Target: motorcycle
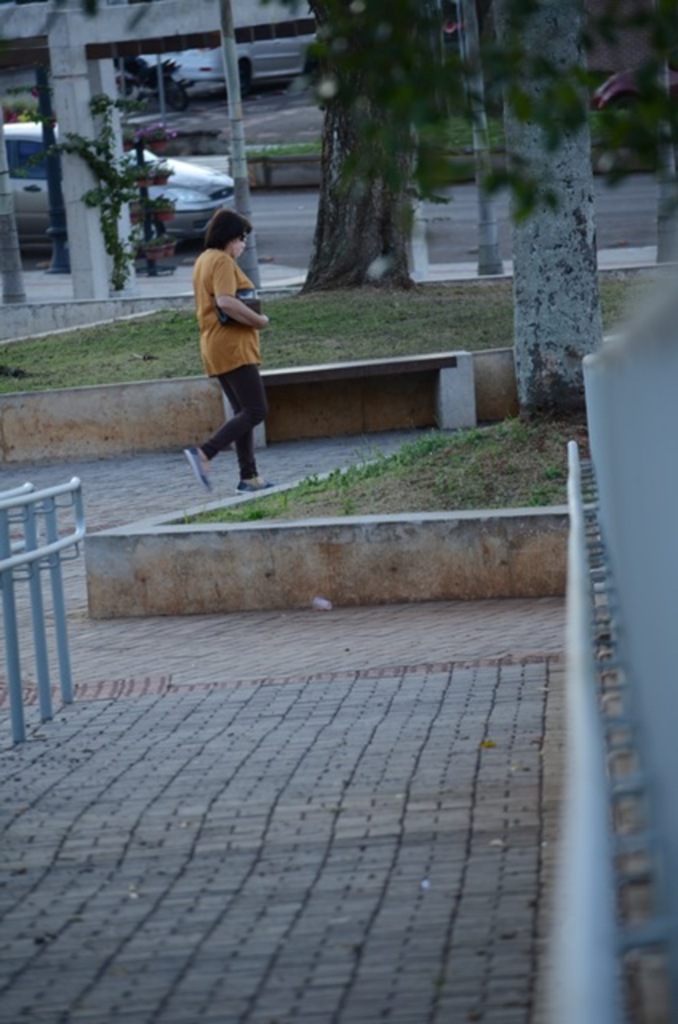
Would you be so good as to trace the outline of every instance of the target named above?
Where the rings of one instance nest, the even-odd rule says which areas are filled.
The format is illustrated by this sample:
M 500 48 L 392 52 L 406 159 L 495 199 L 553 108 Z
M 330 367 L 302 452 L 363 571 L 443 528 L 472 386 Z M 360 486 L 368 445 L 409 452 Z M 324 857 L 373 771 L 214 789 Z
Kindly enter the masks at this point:
M 134 100 L 141 100 L 151 97 L 160 98 L 159 73 L 160 68 L 163 94 L 168 106 L 177 111 L 184 111 L 188 105 L 189 98 L 185 83 L 174 75 L 178 65 L 172 60 L 166 59 L 159 63 L 149 63 L 141 57 L 129 57 L 123 59 L 122 66 L 118 73 L 118 83 L 120 91 L 124 96 Z

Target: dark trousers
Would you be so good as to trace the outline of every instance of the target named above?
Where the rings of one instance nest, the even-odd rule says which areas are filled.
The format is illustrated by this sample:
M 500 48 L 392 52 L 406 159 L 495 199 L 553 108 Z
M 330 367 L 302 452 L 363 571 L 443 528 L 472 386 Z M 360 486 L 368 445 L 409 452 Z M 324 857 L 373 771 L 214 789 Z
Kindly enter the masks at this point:
M 249 364 L 218 376 L 219 382 L 231 406 L 233 414 L 201 448 L 207 458 L 211 460 L 217 454 L 235 444 L 241 479 L 250 479 L 257 475 L 257 471 L 254 448 L 254 427 L 266 418 L 268 407 L 262 379 L 257 365 Z

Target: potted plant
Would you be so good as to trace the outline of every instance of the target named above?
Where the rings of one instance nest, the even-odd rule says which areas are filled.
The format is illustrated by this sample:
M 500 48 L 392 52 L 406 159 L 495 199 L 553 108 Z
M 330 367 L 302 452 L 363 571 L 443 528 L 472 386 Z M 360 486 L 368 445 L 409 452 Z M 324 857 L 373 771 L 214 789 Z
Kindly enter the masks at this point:
M 150 148 L 155 153 L 161 153 L 166 150 L 168 142 L 177 136 L 177 132 L 169 129 L 160 123 L 144 126 L 135 129 L 128 125 L 123 131 L 123 142 L 129 149 L 139 146 Z
M 137 187 L 142 188 L 149 188 L 153 183 L 153 179 L 151 169 L 151 165 L 143 161 L 134 165 L 133 166 L 132 171 Z
M 146 204 L 146 208 L 152 215 L 155 220 L 161 222 L 166 222 L 172 220 L 175 214 L 175 202 L 165 196 L 161 196 L 154 199 L 149 199 Z
M 152 260 L 156 260 L 170 256 L 174 254 L 176 243 L 172 237 L 166 234 L 162 234 L 148 239 L 144 239 L 141 243 L 141 255 L 147 259 Z
M 131 224 L 137 224 L 142 222 L 144 215 L 144 210 L 140 201 L 138 200 L 132 200 L 129 205 Z
M 172 172 L 168 164 L 164 161 L 159 161 L 151 165 L 152 184 L 159 186 L 166 184 L 171 176 Z
M 167 183 L 172 172 L 167 163 L 163 161 L 156 161 L 150 162 L 142 161 L 135 165 L 133 171 L 137 186 L 141 188 L 147 188 L 155 185 L 161 186 Z
M 84 192 L 81 199 L 88 206 L 98 208 L 105 249 L 111 260 L 111 285 L 115 291 L 122 290 L 129 276 L 135 252 L 134 244 L 121 237 L 118 230 L 121 211 L 124 205 L 138 197 L 138 188 L 134 168 L 127 158 L 120 158 L 115 151 L 116 139 L 113 127 L 113 110 L 126 108 L 124 101 L 111 99 L 103 94 L 92 98 L 89 105 L 92 113 L 100 122 L 98 134 L 93 140 L 75 133 L 68 133 L 65 139 L 55 147 L 57 151 L 76 154 L 88 165 L 98 184 Z
M 129 205 L 130 215 L 130 219 L 133 224 L 137 224 L 142 223 L 147 215 L 150 215 L 155 222 L 163 223 L 172 220 L 175 215 L 175 201 L 165 196 L 160 196 L 154 199 L 144 197 L 131 201 Z

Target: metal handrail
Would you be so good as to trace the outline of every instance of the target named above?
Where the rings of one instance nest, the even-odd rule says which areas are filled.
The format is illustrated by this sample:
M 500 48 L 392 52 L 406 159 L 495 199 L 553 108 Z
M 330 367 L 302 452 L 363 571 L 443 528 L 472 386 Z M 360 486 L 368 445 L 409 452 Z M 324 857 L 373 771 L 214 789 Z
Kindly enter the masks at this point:
M 26 737 L 19 650 L 19 635 L 15 596 L 15 583 L 20 579 L 27 579 L 29 584 L 38 694 L 41 720 L 46 721 L 52 718 L 52 701 L 40 573 L 45 568 L 50 574 L 62 700 L 67 704 L 73 700 L 73 694 L 61 565 L 66 549 L 73 549 L 75 557 L 86 530 L 81 483 L 76 476 L 67 483 L 36 491 L 31 483 L 0 493 L 0 593 L 2 597 L 11 724 L 14 742 L 23 742 Z M 74 511 L 74 526 L 70 532 L 60 535 L 57 522 L 57 511 L 65 506 Z M 23 525 L 23 538 L 15 539 L 10 538 L 10 526 Z M 39 516 L 44 520 L 44 542 L 39 542 Z M 69 496 L 68 506 L 60 505 L 57 499 L 65 494 Z
M 75 476 L 66 484 L 58 485 L 38 491 L 34 489 L 28 491 L 24 488 L 32 488 L 34 485 L 26 484 L 14 491 L 0 492 L 0 511 L 21 508 L 69 493 L 73 495 L 73 503 L 75 511 L 75 528 L 71 534 L 58 538 L 39 548 L 27 549 L 25 540 L 20 542 L 13 542 L 11 548 L 19 552 L 0 559 L 0 572 L 11 570 L 22 565 L 44 559 L 66 548 L 77 544 L 84 539 L 86 528 L 80 480 Z
M 589 577 L 586 555 L 585 509 L 581 493 L 581 473 L 577 445 L 571 441 L 568 447 L 568 502 L 570 521 L 567 599 L 567 773 L 557 891 L 555 954 L 550 996 L 551 1004 L 550 1020 L 560 1024 L 618 1024 L 622 1019 L 613 866 L 613 851 L 603 738 L 592 663 L 592 628 Z

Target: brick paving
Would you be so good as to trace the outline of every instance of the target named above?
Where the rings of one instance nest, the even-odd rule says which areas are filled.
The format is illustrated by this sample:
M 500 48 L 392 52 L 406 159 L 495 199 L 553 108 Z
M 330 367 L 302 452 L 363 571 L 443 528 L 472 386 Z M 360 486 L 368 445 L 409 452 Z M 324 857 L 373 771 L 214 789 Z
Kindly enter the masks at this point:
M 76 701 L 42 725 L 30 697 L 33 677 L 25 599 L 20 601 L 29 740 L 12 747 L 6 710 L 0 712 L 2 866 L 0 881 L 0 1018 L 8 1024 L 119 1024 L 363 1022 L 532 1024 L 537 1018 L 562 746 L 563 600 L 486 601 L 95 622 L 88 619 L 82 556 L 65 572 Z M 81 476 L 90 530 L 178 509 L 199 499 L 180 456 L 165 455 L 2 470 L 0 490 L 28 480 L 40 486 Z M 346 464 L 356 457 L 356 439 L 275 446 L 261 454 L 262 471 L 284 480 Z M 223 487 L 230 492 L 232 468 L 223 460 Z M 400 438 L 376 438 L 382 449 Z

